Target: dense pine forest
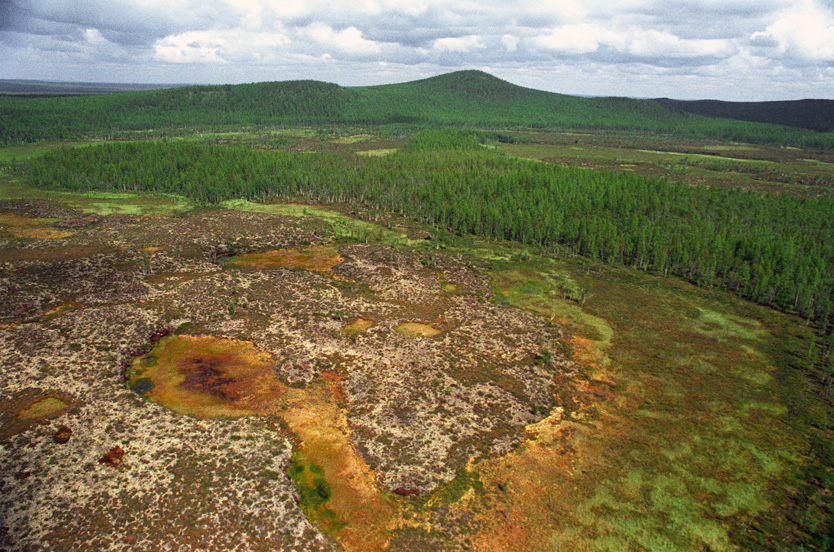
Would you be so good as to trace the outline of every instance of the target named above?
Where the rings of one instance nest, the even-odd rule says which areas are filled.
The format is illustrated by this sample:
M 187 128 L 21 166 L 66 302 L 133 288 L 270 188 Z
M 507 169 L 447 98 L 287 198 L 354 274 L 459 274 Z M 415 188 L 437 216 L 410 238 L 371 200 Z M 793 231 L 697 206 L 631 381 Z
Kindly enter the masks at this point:
M 834 200 L 771 195 L 735 189 L 692 187 L 637 175 L 557 166 L 509 158 L 481 146 L 482 134 L 459 131 L 427 131 L 415 136 L 402 151 L 380 158 L 346 158 L 332 154 L 297 154 L 194 143 L 154 142 L 103 144 L 95 147 L 59 149 L 19 166 L 36 186 L 59 186 L 73 190 L 155 191 L 182 194 L 207 204 L 228 199 L 306 198 L 324 202 L 365 202 L 462 235 L 469 234 L 509 240 L 665 275 L 677 275 L 703 287 L 725 289 L 757 302 L 796 313 L 829 334 L 834 298 Z
M 822 132 L 829 132 L 834 130 L 834 100 L 816 100 L 812 99 L 788 101 L 752 102 L 731 102 L 712 100 L 682 101 L 664 98 L 655 101 L 661 104 L 688 112 L 706 116 L 767 123 L 799 127 Z
M 273 82 L 241 85 L 199 86 L 121 94 L 58 98 L 0 98 L 0 144 L 53 140 L 123 136 L 127 133 L 152 132 L 158 135 L 189 133 L 243 125 L 253 128 L 268 128 L 280 125 L 360 124 L 405 124 L 425 126 L 457 126 L 489 128 L 578 128 L 642 130 L 680 136 L 826 149 L 834 148 L 834 133 L 811 131 L 795 127 L 707 117 L 652 101 L 621 98 L 582 98 L 522 88 L 478 71 L 464 71 L 402 84 L 350 88 L 316 81 Z

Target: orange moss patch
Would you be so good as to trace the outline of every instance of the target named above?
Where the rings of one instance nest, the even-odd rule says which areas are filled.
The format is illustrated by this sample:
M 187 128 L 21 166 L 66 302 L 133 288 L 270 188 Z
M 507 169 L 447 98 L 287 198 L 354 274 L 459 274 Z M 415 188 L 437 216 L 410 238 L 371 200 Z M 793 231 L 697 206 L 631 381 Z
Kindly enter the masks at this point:
M 271 356 L 257 349 L 253 343 L 212 337 L 168 336 L 159 341 L 150 353 L 134 358 L 128 370 L 129 385 L 150 400 L 163 405 L 179 413 L 201 417 L 232 416 L 273 413 L 277 408 L 277 398 L 286 392 L 286 387 L 279 382 L 275 374 Z
M 406 322 L 395 327 L 395 331 L 403 335 L 411 337 L 432 337 L 442 333 L 443 330 L 435 327 L 429 324 L 417 322 Z
M 383 498 L 372 471 L 359 455 L 351 440 L 345 410 L 337 406 L 341 395 L 341 383 L 318 381 L 303 389 L 289 389 L 285 398 L 286 409 L 280 413 L 294 434 L 300 439 L 301 445 L 294 459 L 292 474 L 296 481 L 310 485 L 309 491 L 317 494 L 316 500 L 302 502 L 306 513 L 321 528 L 338 539 L 344 550 L 367 551 L 384 550 L 390 538 L 388 532 L 397 507 Z M 318 478 L 327 483 L 326 487 L 320 483 L 317 490 L 315 486 Z
M 575 492 L 571 466 L 574 460 L 569 447 L 573 424 L 561 423 L 547 423 L 547 437 L 541 441 L 528 441 L 523 448 L 505 457 L 488 460 L 479 465 L 479 474 L 485 488 L 497 490 L 482 498 L 484 507 L 480 513 L 481 530 L 474 537 L 475 549 L 494 552 L 537 550 L 549 540 L 554 528 L 554 520 L 570 519 L 571 498 Z M 557 445 L 560 440 L 566 444 L 563 448 Z
M 369 319 L 364 319 L 359 317 L 346 325 L 342 326 L 341 330 L 347 333 L 351 334 L 355 334 L 365 330 L 369 328 L 374 324 L 373 320 Z
M 230 259 L 224 265 L 228 267 L 257 269 L 270 268 L 299 268 L 312 271 L 324 272 L 329 271 L 344 260 L 334 246 L 307 246 L 298 248 L 274 250 L 260 253 L 253 253 L 236 256 Z
M 76 233 L 69 231 L 60 231 L 47 227 L 52 223 L 49 221 L 39 220 L 14 214 L 2 213 L 0 216 L 0 225 L 6 226 L 5 231 L 14 237 L 21 238 L 46 239 L 58 239 L 67 237 Z

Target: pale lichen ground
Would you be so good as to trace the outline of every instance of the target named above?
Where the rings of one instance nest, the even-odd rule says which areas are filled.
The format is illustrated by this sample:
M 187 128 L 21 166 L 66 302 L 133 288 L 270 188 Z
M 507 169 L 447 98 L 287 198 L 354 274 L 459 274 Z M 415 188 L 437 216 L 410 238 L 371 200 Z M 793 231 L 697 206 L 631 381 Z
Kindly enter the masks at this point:
M 328 550 L 339 545 L 310 524 L 297 502 L 296 488 L 285 474 L 292 450 L 288 435 L 263 418 L 203 419 L 179 415 L 124 388 L 123 362 L 136 352 L 149 350 L 151 336 L 160 330 L 247 340 L 274 357 L 277 376 L 290 385 L 305 386 L 325 372 L 341 376 L 350 435 L 383 490 L 407 489 L 424 495 L 453 478 L 472 456 L 504 454 L 518 439 L 524 426 L 541 419 L 556 406 L 553 379 L 571 368 L 564 358 L 542 363 L 540 353 L 561 339 L 560 328 L 527 312 L 488 303 L 489 281 L 484 270 L 467 259 L 450 255 L 427 256 L 415 250 L 375 245 L 339 245 L 343 261 L 329 270 L 223 268 L 223 259 L 236 254 L 331 242 L 328 224 L 263 214 L 208 209 L 176 217 L 107 216 L 72 229 L 76 234 L 58 239 L 21 239 L 8 233 L 0 238 L 0 397 L 7 406 L 23 395 L 59 393 L 70 399 L 67 409 L 0 442 L 0 546 L 12 550 L 141 550 Z M 33 217 L 47 211 L 61 219 L 77 215 L 46 204 L 6 205 L 8 213 Z M 442 330 L 436 337 L 407 337 L 395 331 L 399 324 L 418 321 Z M 124 465 L 116 469 L 97 461 L 115 445 L 125 450 Z M 61 424 L 73 430 L 69 443 L 57 444 L 52 437 Z M 346 332 L 341 328 L 360 317 L 374 323 L 362 331 Z M 6 407 L 2 412 L 4 425 L 20 413 Z

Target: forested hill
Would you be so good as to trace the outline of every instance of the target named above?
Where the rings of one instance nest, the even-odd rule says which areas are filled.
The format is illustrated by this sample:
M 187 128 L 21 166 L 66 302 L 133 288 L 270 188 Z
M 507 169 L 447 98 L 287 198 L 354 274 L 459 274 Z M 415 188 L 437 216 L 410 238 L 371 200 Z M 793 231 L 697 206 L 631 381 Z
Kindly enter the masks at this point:
M 399 84 L 348 88 L 316 81 L 271 82 L 239 85 L 198 86 L 117 94 L 55 98 L 0 98 L 0 144 L 35 141 L 119 136 L 126 132 L 149 131 L 184 133 L 245 125 L 256 129 L 283 125 L 360 124 L 406 124 L 422 126 L 463 126 L 487 128 L 565 128 L 636 129 L 692 137 L 825 148 L 834 148 L 834 135 L 763 124 L 704 117 L 653 101 L 621 98 L 581 98 L 520 87 L 479 71 L 461 71 L 427 79 Z
M 654 101 L 660 104 L 687 112 L 705 116 L 774 124 L 797 127 L 823 132 L 829 132 L 834 131 L 834 100 L 810 99 L 791 101 L 737 102 L 730 102 L 714 100 L 705 100 L 685 101 L 662 98 Z
M 350 100 L 346 114 L 349 119 L 375 123 L 398 122 L 485 126 L 632 128 L 652 129 L 666 128 L 685 119 L 696 119 L 677 110 L 645 101 L 620 98 L 582 98 L 521 87 L 480 71 L 460 71 L 426 79 L 398 84 L 350 88 Z
M 160 131 L 205 130 L 232 125 L 262 125 L 334 123 L 342 120 L 346 96 L 343 89 L 337 85 L 313 81 L 289 81 L 238 85 L 194 86 L 170 89 L 88 96 L 45 98 L 0 98 L 0 144 L 7 143 L 69 139 L 91 136 L 102 137 L 125 131 L 156 130 Z

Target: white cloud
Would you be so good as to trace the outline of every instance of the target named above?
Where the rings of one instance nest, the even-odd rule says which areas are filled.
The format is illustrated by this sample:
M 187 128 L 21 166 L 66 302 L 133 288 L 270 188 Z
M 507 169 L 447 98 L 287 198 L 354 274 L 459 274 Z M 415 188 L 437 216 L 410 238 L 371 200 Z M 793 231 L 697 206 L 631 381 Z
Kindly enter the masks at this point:
M 271 52 L 290 43 L 290 38 L 278 33 L 260 33 L 234 29 L 226 31 L 190 31 L 166 37 L 154 43 L 154 57 L 159 61 L 170 63 L 203 63 L 213 64 L 233 61 L 262 60 L 269 57 Z
M 771 39 L 776 42 L 779 52 L 793 54 L 810 60 L 825 61 L 834 61 L 834 16 L 831 10 L 817 6 L 813 0 L 803 0 L 796 5 L 782 12 L 776 21 L 770 25 L 763 31 L 754 33 L 751 40 Z
M 652 85 L 668 96 L 737 98 L 768 96 L 834 97 L 834 7 L 831 0 L 581 0 L 358 0 L 348 3 L 341 0 L 0 0 L 0 78 L 54 78 L 60 80 L 96 80 L 141 79 L 146 82 L 245 82 L 291 78 L 318 78 L 347 85 L 410 80 L 457 69 L 487 67 L 510 81 L 561 92 L 591 94 L 617 91 L 623 95 L 650 95 Z
M 573 24 L 556 28 L 550 34 L 534 38 L 534 44 L 544 49 L 575 54 L 580 54 L 596 52 L 602 44 L 618 44 L 622 42 L 621 36 L 617 33 L 592 24 Z
M 517 51 L 520 40 L 519 38 L 510 34 L 505 34 L 501 39 L 501 43 L 504 47 L 507 52 L 513 52 Z
M 315 23 L 302 30 L 302 33 L 315 41 L 320 45 L 326 48 L 334 48 L 339 51 L 349 54 L 377 54 L 381 52 L 381 46 L 376 42 L 363 38 L 361 31 L 353 26 L 347 28 L 341 31 L 337 31 L 327 25 L 320 23 Z
M 666 31 L 636 28 L 612 29 L 590 24 L 574 24 L 556 28 L 550 34 L 536 37 L 532 43 L 542 49 L 572 54 L 588 54 L 596 52 L 605 45 L 621 53 L 644 58 L 668 57 L 685 58 L 708 56 L 728 56 L 736 51 L 730 41 L 722 39 L 682 39 Z
M 313 13 L 315 5 L 312 0 L 267 0 L 271 13 L 280 19 L 289 18 L 294 18 L 299 17 Z M 227 0 L 234 4 L 236 0 Z
M 435 40 L 432 47 L 436 52 L 452 52 L 465 53 L 470 52 L 476 49 L 482 49 L 487 47 L 481 42 L 481 36 L 473 35 L 461 37 L 448 37 Z
M 225 61 L 219 56 L 219 50 L 228 43 L 211 31 L 191 31 L 180 34 L 168 36 L 154 44 L 155 58 L 160 61 L 171 63 L 221 63 Z
M 630 36 L 625 50 L 634 55 L 652 57 L 679 57 L 726 56 L 734 53 L 735 49 L 728 40 L 716 39 L 711 40 L 697 39 L 682 39 L 667 32 L 652 30 L 641 30 Z

